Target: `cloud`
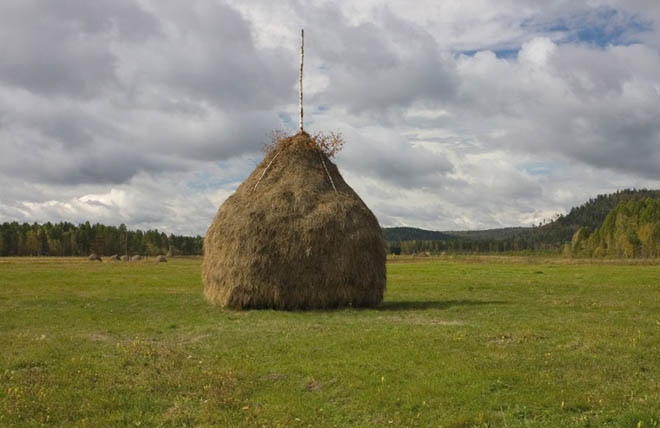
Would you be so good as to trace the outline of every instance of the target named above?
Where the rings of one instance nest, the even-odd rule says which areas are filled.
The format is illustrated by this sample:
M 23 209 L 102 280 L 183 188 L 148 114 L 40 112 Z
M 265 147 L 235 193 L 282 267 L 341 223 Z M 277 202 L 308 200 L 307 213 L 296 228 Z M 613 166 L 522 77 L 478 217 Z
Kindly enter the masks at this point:
M 115 89 L 118 84 L 115 73 L 118 58 L 112 51 L 111 39 L 135 41 L 142 40 L 158 31 L 157 20 L 142 10 L 136 3 L 125 0 L 100 0 L 92 4 L 83 0 L 65 0 L 57 3 L 46 1 L 32 0 L 18 1 L 10 0 L 0 5 L 0 14 L 3 18 L 0 28 L 0 48 L 3 58 L 0 62 L 0 78 L 4 83 L 51 96 L 66 96 L 87 98 L 99 95 L 104 90 Z
M 557 46 L 549 38 L 543 37 L 535 38 L 523 44 L 518 55 L 518 60 L 521 64 L 525 64 L 532 68 L 542 68 L 546 66 L 550 58 L 555 51 Z
M 121 184 L 142 172 L 157 174 L 192 169 L 201 161 L 226 159 L 259 150 L 268 131 L 280 127 L 280 120 L 272 112 L 287 96 L 295 97 L 295 67 L 289 59 L 291 52 L 283 49 L 261 49 L 254 46 L 248 22 L 227 5 L 198 1 L 182 11 L 175 2 L 159 2 L 143 8 L 132 2 L 99 2 L 92 7 L 87 2 L 66 1 L 57 7 L 49 2 L 28 1 L 3 3 L 2 50 L 8 53 L 0 63 L 0 147 L 5 155 L 0 161 L 4 173 L 20 177 L 32 183 L 46 182 L 67 185 L 94 183 Z M 45 16 L 37 21 L 29 17 Z
M 132 85 L 138 93 L 154 94 L 163 92 L 173 99 L 192 100 L 198 104 L 208 103 L 212 107 L 226 111 L 236 110 L 267 111 L 288 98 L 292 101 L 296 98 L 294 90 L 297 80 L 295 53 L 282 47 L 262 48 L 255 46 L 249 22 L 238 12 L 224 3 L 194 0 L 183 9 L 178 1 L 149 2 L 153 13 L 157 15 L 163 29 L 162 37 L 151 37 L 143 43 L 126 43 L 116 47 L 121 56 L 123 79 Z
M 313 100 L 339 107 L 345 107 L 350 113 L 357 114 L 365 113 L 369 114 L 380 113 L 391 108 L 404 108 L 419 100 L 431 101 L 452 97 L 455 86 L 452 57 L 440 50 L 434 38 L 423 28 L 413 23 L 399 18 L 387 8 L 376 8 L 374 19 L 356 24 L 351 24 L 338 7 L 329 4 L 317 9 L 301 9 L 303 19 L 313 27 L 311 44 L 317 49 L 316 60 L 326 69 L 327 83 L 324 88 L 313 94 Z
M 345 151 L 340 156 L 341 165 L 352 170 L 362 176 L 376 178 L 385 183 L 388 187 L 417 188 L 431 187 L 436 188 L 445 187 L 448 174 L 452 172 L 454 168 L 452 164 L 444 155 L 433 152 L 422 146 L 413 146 L 403 137 L 396 138 L 392 133 L 384 132 L 380 129 L 362 128 L 359 133 L 353 132 L 347 136 L 349 140 Z
M 660 9 L 654 2 L 598 0 L 585 4 L 562 0 L 546 4 L 524 0 L 472 2 L 366 2 L 226 1 L 194 0 L 183 5 L 173 0 L 118 0 L 8 1 L 0 3 L 0 214 L 0 221 L 96 221 L 184 233 L 203 233 L 220 204 L 257 164 L 267 131 L 296 124 L 299 28 L 306 27 L 305 87 L 306 129 L 342 131 L 348 143 L 337 161 L 345 177 L 374 210 L 383 225 L 405 224 L 440 230 L 529 225 L 598 194 L 624 187 L 660 187 L 657 171 L 660 160 L 660 37 L 657 31 Z

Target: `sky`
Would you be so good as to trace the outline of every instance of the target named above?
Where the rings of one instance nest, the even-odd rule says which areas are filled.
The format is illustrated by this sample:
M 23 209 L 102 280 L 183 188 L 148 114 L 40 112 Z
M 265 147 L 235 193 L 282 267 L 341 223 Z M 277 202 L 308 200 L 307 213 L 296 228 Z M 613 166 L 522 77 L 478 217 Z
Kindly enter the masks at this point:
M 261 161 L 271 130 L 297 128 L 300 29 L 305 28 L 305 130 L 342 132 L 346 144 L 335 160 L 343 175 L 385 226 L 407 226 L 438 230 L 469 230 L 538 224 L 595 196 L 626 188 L 660 188 L 660 2 L 649 0 L 528 1 L 524 0 L 367 1 L 237 0 L 0 0 L 0 222 L 95 222 L 190 235 L 203 235 L 221 204 Z

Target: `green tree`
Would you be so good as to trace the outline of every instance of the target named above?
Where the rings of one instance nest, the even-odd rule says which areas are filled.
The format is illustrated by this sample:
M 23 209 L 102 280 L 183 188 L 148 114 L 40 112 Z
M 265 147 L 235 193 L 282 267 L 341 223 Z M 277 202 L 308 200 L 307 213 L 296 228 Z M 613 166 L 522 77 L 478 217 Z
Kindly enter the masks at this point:
M 29 230 L 26 235 L 25 248 L 27 255 L 31 256 L 35 256 L 39 255 L 39 239 L 36 230 Z
M 49 255 L 49 251 L 48 236 L 45 229 L 37 226 L 38 251 L 38 256 L 45 256 Z

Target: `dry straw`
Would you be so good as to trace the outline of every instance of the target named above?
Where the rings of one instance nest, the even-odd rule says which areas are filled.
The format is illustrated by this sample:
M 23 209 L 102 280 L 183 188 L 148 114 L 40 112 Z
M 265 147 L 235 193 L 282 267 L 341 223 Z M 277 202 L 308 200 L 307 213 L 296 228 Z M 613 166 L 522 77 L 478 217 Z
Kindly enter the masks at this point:
M 345 182 L 336 167 L 308 134 L 303 131 L 294 136 L 282 138 L 266 155 L 261 163 L 220 208 L 205 237 L 203 271 L 204 292 L 207 299 L 218 305 L 236 309 L 255 308 L 298 309 L 331 308 L 343 306 L 374 306 L 381 303 L 386 283 L 385 261 L 386 255 L 382 231 L 374 215 L 359 197 Z

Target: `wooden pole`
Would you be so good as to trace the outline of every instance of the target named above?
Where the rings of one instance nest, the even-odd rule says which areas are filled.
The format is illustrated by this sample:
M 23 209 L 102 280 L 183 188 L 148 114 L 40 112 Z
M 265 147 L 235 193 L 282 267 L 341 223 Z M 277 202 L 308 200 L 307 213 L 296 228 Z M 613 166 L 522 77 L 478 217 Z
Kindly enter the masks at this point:
M 299 131 L 302 132 L 303 130 L 303 73 L 304 51 L 304 29 L 301 29 L 301 42 L 300 63 L 300 67 L 299 90 L 299 106 L 300 114 L 299 127 Z

